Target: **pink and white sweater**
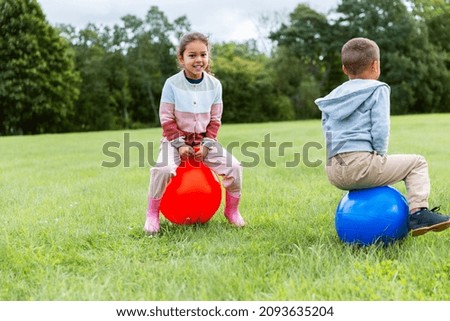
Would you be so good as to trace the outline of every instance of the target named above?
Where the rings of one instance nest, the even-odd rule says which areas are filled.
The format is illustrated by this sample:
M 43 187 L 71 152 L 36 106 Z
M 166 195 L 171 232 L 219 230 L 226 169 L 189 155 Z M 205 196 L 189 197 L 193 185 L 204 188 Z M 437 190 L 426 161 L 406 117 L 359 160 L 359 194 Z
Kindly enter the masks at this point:
M 222 96 L 222 87 L 220 81 L 211 75 L 205 72 L 203 74 L 203 80 L 197 84 L 192 84 L 186 79 L 183 70 L 166 80 L 162 92 L 159 114 L 164 137 L 176 148 L 186 144 L 191 146 L 203 143 L 208 147 L 207 141 L 215 141 L 221 124 L 221 118 L 223 105 Z

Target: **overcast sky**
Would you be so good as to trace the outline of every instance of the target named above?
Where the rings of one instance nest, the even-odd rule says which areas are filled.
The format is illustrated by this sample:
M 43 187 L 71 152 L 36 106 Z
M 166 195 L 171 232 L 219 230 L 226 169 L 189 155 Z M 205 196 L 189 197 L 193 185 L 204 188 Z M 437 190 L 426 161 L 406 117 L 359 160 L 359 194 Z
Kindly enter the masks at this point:
M 256 39 L 262 35 L 260 19 L 262 15 L 273 16 L 276 11 L 282 16 L 289 14 L 300 3 L 309 4 L 311 8 L 319 12 L 326 13 L 332 8 L 336 6 L 339 0 L 38 0 L 46 15 L 48 21 L 52 24 L 62 23 L 81 28 L 85 27 L 89 22 L 99 25 L 111 25 L 120 23 L 120 18 L 128 14 L 143 18 L 151 6 L 156 6 L 169 17 L 170 22 L 183 15 L 187 16 L 193 30 L 208 34 L 213 42 L 232 41 L 241 41 L 249 39 Z M 260 25 L 260 31 L 256 28 Z

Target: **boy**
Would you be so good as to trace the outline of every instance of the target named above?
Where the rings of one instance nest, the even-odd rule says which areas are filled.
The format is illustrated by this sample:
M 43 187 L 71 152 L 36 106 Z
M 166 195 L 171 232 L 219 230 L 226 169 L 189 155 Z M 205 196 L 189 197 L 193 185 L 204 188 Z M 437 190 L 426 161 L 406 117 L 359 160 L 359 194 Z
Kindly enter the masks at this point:
M 348 76 L 349 80 L 336 88 L 326 96 L 315 101 L 322 113 L 322 124 L 327 146 L 327 163 L 326 170 L 329 181 L 335 186 L 344 190 L 360 189 L 393 184 L 403 180 L 406 186 L 408 203 L 410 212 L 408 226 L 413 236 L 421 235 L 429 231 L 441 231 L 450 227 L 450 217 L 437 213 L 438 208 L 428 210 L 428 199 L 430 191 L 430 183 L 428 173 L 428 166 L 426 161 L 421 155 L 387 155 L 390 120 L 390 87 L 385 83 L 378 81 L 380 74 L 380 54 L 378 46 L 374 41 L 364 38 L 353 38 L 342 47 L 342 70 Z

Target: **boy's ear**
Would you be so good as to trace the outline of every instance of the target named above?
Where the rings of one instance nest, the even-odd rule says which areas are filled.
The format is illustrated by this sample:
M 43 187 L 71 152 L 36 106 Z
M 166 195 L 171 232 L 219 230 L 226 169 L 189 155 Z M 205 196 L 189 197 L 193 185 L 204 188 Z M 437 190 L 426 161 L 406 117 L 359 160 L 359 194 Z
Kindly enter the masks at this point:
M 343 64 L 342 66 L 342 70 L 344 73 L 345 74 L 348 76 L 350 76 L 345 66 Z
M 372 63 L 371 67 L 374 72 L 378 70 L 379 61 L 378 60 L 374 60 Z

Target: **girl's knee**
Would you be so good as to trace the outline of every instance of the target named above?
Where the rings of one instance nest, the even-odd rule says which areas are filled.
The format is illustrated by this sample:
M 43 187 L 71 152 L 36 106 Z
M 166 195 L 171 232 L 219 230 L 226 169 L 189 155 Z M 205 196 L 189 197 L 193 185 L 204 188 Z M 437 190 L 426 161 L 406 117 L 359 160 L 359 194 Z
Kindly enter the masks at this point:
M 169 166 L 162 166 L 160 167 L 155 167 L 151 168 L 150 172 L 152 177 L 158 176 L 163 177 L 168 177 L 172 176 L 172 172 L 173 172 L 172 168 Z

